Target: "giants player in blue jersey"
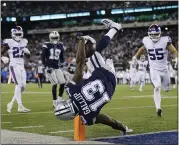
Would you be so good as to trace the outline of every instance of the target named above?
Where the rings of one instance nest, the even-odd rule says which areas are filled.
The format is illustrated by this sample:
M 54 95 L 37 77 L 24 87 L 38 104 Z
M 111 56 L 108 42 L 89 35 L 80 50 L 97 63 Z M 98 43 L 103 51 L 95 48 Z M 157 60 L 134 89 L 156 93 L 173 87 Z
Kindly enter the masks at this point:
M 115 70 L 113 64 L 111 60 L 106 61 L 106 64 L 101 54 L 101 53 L 109 44 L 114 35 L 121 29 L 121 25 L 112 21 L 108 19 L 103 19 L 102 22 L 105 25 L 110 29 L 108 33 L 101 38 L 97 45 L 95 40 L 89 36 L 82 36 L 80 41 L 79 41 L 76 59 L 76 68 L 75 73 L 71 82 L 66 85 L 66 89 L 69 99 L 64 101 L 60 102 L 55 109 L 55 114 L 59 119 L 64 120 L 72 120 L 75 116 L 79 115 L 82 121 L 85 125 L 102 124 L 107 125 L 115 129 L 120 130 L 124 134 L 130 131 L 127 126 L 125 126 L 120 122 L 112 118 L 105 114 L 100 113 L 100 112 L 104 105 L 108 103 L 111 100 L 116 87 L 116 83 Z M 92 74 L 89 78 L 84 80 L 82 79 L 83 73 L 83 68 L 85 64 L 85 59 L 88 57 L 87 65 L 89 70 Z M 90 47 L 89 49 L 88 41 L 94 45 L 92 47 L 96 49 L 88 58 Z

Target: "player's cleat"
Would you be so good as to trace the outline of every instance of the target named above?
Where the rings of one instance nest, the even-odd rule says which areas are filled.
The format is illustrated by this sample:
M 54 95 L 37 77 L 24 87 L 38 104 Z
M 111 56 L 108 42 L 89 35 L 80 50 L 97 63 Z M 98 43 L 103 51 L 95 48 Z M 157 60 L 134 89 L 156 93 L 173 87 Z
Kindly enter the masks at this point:
M 134 132 L 133 131 L 133 130 L 128 128 L 128 126 L 125 126 L 126 131 L 121 131 L 122 136 L 126 135 L 126 133 Z
M 162 117 L 162 109 L 157 109 L 157 115 L 160 117 Z
M 18 108 L 18 112 L 21 113 L 27 113 L 31 111 L 31 110 L 26 108 L 23 106 L 19 106 Z
M 140 87 L 139 91 L 142 92 L 143 91 Z
M 130 87 L 130 90 L 134 90 L 134 88 L 132 87 Z
M 117 30 L 117 31 L 121 29 L 122 29 L 122 28 L 121 24 L 111 21 L 113 20 L 107 19 L 102 19 L 102 21 L 101 21 L 106 27 L 110 29 L 113 28 Z
M 7 104 L 7 112 L 10 113 L 11 113 L 12 107 L 13 107 L 13 103 L 11 102 Z

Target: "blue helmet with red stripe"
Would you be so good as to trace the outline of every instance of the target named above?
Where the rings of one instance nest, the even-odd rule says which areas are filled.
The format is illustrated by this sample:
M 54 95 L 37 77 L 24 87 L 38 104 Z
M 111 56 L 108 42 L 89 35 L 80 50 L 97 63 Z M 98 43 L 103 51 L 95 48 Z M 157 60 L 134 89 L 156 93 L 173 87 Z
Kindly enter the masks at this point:
M 152 24 L 148 29 L 148 34 L 150 38 L 153 42 L 156 42 L 160 39 L 161 35 L 161 28 L 156 24 Z

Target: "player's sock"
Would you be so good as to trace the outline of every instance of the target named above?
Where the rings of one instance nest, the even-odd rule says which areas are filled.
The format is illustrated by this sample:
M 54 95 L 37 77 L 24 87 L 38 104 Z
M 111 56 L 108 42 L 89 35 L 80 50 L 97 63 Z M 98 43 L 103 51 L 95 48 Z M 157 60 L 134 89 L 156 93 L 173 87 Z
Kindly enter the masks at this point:
M 64 88 L 65 84 L 60 84 L 59 92 L 59 96 L 61 96 L 62 97 L 64 92 Z
M 57 84 L 52 86 L 52 90 L 53 100 L 56 100 L 57 98 L 56 92 L 57 88 Z
M 16 99 L 16 96 L 14 95 L 11 101 L 11 103 L 14 103 Z
M 53 100 L 53 105 L 55 108 L 56 104 L 56 100 Z
M 21 95 L 21 86 L 20 88 L 17 84 L 15 87 L 15 97 L 18 104 L 22 104 Z
M 62 97 L 60 96 L 58 96 L 58 100 L 57 98 L 58 102 L 60 102 L 62 101 Z
M 141 91 L 144 85 L 144 82 L 142 82 L 141 81 L 140 86 Z
M 154 100 L 156 108 L 156 110 L 161 108 L 161 101 L 160 88 L 154 88 Z

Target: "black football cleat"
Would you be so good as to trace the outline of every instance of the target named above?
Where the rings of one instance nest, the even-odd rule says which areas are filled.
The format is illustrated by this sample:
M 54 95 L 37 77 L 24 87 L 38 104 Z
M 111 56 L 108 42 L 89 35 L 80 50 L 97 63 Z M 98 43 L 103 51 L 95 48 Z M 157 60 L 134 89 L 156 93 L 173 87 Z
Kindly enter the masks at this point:
M 160 117 L 162 117 L 162 109 L 158 109 L 157 111 L 157 115 Z

